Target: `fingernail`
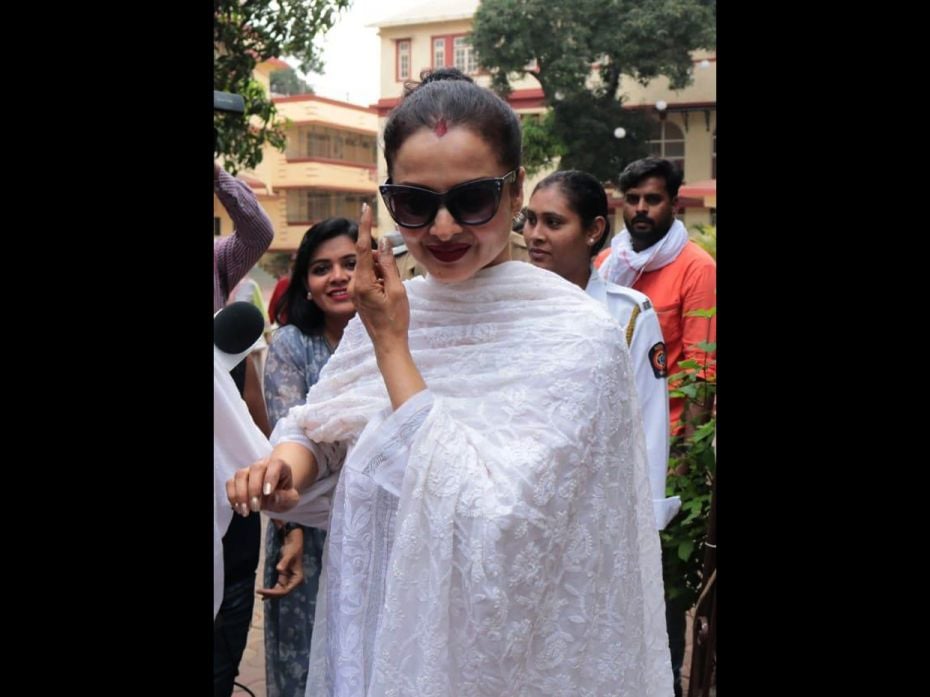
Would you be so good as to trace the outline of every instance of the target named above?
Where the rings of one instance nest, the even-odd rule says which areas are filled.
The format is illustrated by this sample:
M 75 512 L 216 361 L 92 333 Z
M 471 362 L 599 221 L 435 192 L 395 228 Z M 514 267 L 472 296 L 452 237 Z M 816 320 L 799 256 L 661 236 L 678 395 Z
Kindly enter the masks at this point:
M 391 250 L 391 246 L 386 236 L 382 236 L 379 240 L 378 244 L 380 252 L 389 253 Z
M 363 203 L 361 209 L 361 213 L 364 214 L 368 209 L 368 205 L 367 203 Z
M 250 498 L 249 506 L 251 510 L 257 512 L 261 510 L 261 505 L 260 500 L 258 496 L 254 496 Z
M 272 489 L 270 482 L 265 482 L 263 489 L 263 494 L 267 496 L 271 493 Z
M 237 503 L 237 511 L 241 516 L 246 517 L 248 514 L 248 508 L 245 503 Z

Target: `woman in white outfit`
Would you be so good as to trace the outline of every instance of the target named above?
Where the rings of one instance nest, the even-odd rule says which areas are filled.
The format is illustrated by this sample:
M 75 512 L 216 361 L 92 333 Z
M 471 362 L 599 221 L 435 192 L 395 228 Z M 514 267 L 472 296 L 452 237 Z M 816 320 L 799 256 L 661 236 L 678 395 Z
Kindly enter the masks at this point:
M 651 302 L 644 293 L 603 280 L 593 267 L 592 261 L 610 236 L 607 196 L 602 184 L 590 174 L 577 170 L 561 170 L 548 175 L 535 186 L 525 213 L 526 220 L 523 230 L 532 264 L 552 271 L 574 283 L 604 305 L 621 327 L 630 350 L 635 383 L 644 425 L 647 453 L 648 470 L 657 529 L 664 529 L 680 508 L 680 497 L 665 497 L 669 449 L 669 399 L 664 343 L 658 318 Z
M 350 288 L 358 313 L 306 399 L 275 426 L 272 455 L 240 471 L 226 484 L 230 502 L 239 514 L 265 509 L 282 519 L 308 523 L 331 507 L 306 694 L 346 697 L 577 696 L 669 697 L 672 692 L 658 541 L 651 506 L 644 443 L 628 350 L 618 327 L 601 305 L 568 281 L 524 263 L 509 261 L 510 222 L 523 204 L 519 121 L 506 103 L 453 68 L 426 74 L 389 116 L 383 136 L 388 179 L 380 192 L 411 253 L 428 274 L 402 283 L 388 244 L 370 250 L 371 210 L 364 206 L 359 228 L 356 269 Z

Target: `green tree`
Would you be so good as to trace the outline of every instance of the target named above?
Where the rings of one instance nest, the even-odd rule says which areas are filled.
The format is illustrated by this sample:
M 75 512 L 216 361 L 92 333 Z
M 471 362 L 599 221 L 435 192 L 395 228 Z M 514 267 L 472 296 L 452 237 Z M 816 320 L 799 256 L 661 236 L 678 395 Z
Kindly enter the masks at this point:
M 267 142 L 283 151 L 286 137 L 282 127 L 274 121 L 276 110 L 262 87 L 253 77 L 253 70 L 257 64 L 274 57 L 293 56 L 301 60 L 300 69 L 305 73 L 322 71 L 319 47 L 314 46 L 314 39 L 332 27 L 339 11 L 349 6 L 349 0 L 214 0 L 214 89 L 241 95 L 245 102 L 245 115 L 214 111 L 215 156 L 223 158 L 224 168 L 233 173 L 242 168 L 253 168 L 261 161 L 263 144 Z
M 308 83 L 298 76 L 297 72 L 291 68 L 274 71 L 270 75 L 270 85 L 272 93 L 284 95 L 312 94 L 314 90 Z
M 504 96 L 510 92 L 510 80 L 532 75 L 539 83 L 552 110 L 552 118 L 537 125 L 546 128 L 562 153 L 560 167 L 585 169 L 604 181 L 612 181 L 628 162 L 647 154 L 648 125 L 644 114 L 621 108 L 626 96 L 618 92 L 622 74 L 644 84 L 661 75 L 668 76 L 672 89 L 681 89 L 692 82 L 691 50 L 716 46 L 715 0 L 576 0 L 554 3 L 549 0 L 484 0 L 477 11 L 471 38 L 481 67 L 491 72 L 493 88 Z M 542 167 L 537 150 L 528 150 L 528 167 Z M 615 129 L 624 128 L 625 136 L 617 139 Z M 537 143 L 543 140 L 538 132 L 534 134 Z
M 523 161 L 527 174 L 531 177 L 541 170 L 553 166 L 556 158 L 565 154 L 561 141 L 555 136 L 553 129 L 553 113 L 550 111 L 543 115 L 529 114 L 522 119 Z

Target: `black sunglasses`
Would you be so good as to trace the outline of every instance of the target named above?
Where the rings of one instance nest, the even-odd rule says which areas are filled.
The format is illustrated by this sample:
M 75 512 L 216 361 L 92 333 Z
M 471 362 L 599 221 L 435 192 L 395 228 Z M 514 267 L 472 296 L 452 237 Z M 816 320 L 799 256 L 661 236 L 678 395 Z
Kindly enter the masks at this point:
M 433 222 L 442 204 L 459 224 L 472 226 L 484 224 L 494 217 L 499 207 L 504 183 L 516 181 L 517 169 L 500 177 L 475 180 L 457 185 L 442 193 L 420 187 L 390 184 L 390 178 L 378 188 L 390 214 L 398 225 L 408 228 L 418 228 L 426 226 Z

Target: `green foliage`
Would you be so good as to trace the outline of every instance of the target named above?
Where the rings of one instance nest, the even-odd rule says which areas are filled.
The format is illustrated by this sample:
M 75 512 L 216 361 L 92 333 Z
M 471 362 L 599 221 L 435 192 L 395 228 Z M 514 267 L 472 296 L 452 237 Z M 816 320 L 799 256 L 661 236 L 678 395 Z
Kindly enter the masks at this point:
M 690 239 L 696 243 L 716 260 L 716 226 L 712 225 L 698 224 L 689 232 Z
M 313 40 L 333 26 L 337 11 L 348 7 L 349 0 L 218 0 L 214 0 L 214 89 L 241 95 L 245 102 L 245 115 L 214 112 L 215 157 L 222 157 L 224 168 L 233 173 L 243 168 L 254 168 L 262 159 L 262 145 L 267 142 L 283 151 L 286 142 L 283 127 L 274 123 L 275 109 L 259 83 L 252 78 L 255 65 L 271 58 L 287 55 L 301 59 L 300 69 L 305 73 L 323 69 L 318 49 Z
M 271 92 L 275 94 L 288 95 L 313 94 L 314 90 L 307 82 L 300 78 L 295 70 L 291 68 L 276 70 L 270 74 L 270 84 Z
M 547 125 L 550 138 L 560 142 L 564 152 L 560 166 L 584 168 L 603 181 L 612 181 L 628 162 L 644 155 L 642 114 L 620 109 L 625 95 L 619 94 L 620 75 L 628 75 L 644 85 L 661 74 L 669 77 L 671 89 L 681 89 L 692 82 L 691 50 L 716 46 L 715 1 L 689 0 L 577 0 L 555 3 L 545 0 L 483 0 L 476 13 L 471 41 L 476 50 L 481 67 L 491 72 L 493 88 L 503 95 L 510 93 L 510 80 L 532 75 L 539 83 L 555 115 Z M 626 138 L 614 138 L 613 131 L 622 126 L 627 132 Z M 545 158 L 531 152 L 533 166 Z M 597 79 L 590 81 L 591 66 L 596 64 Z M 557 142 L 548 157 L 556 157 Z
M 711 484 L 716 471 L 716 456 L 713 444 L 716 428 L 716 416 L 712 414 L 704 423 L 692 424 L 693 433 L 676 436 L 672 439 L 666 490 L 666 496 L 680 496 L 682 503 L 681 511 L 660 534 L 662 548 L 664 581 L 667 598 L 676 600 L 689 607 L 697 600 L 702 581 L 701 575 L 711 498 Z M 692 359 L 679 364 L 681 371 L 669 376 L 670 397 L 684 397 L 686 415 L 690 405 L 712 405 L 716 394 L 716 382 L 700 380 L 697 375 L 705 366 Z M 690 313 L 710 318 L 716 314 L 716 308 Z M 706 351 L 716 351 L 716 343 L 701 341 L 700 348 Z M 716 361 L 708 359 L 708 366 Z
M 522 120 L 522 162 L 528 176 L 532 177 L 540 171 L 554 166 L 554 160 L 564 154 L 564 149 L 561 143 L 555 136 L 552 130 L 553 113 L 549 111 L 540 118 L 536 115 L 529 115 Z
M 626 165 L 649 154 L 647 143 L 650 128 L 646 112 L 624 110 L 620 101 L 607 95 L 599 96 L 583 91 L 554 103 L 551 114 L 555 115 L 552 122 L 553 137 L 562 144 L 564 154 L 559 163 L 560 169 L 577 169 L 591 173 L 600 180 L 606 182 L 615 180 Z M 625 137 L 619 139 L 614 136 L 614 131 L 620 123 L 626 132 Z

